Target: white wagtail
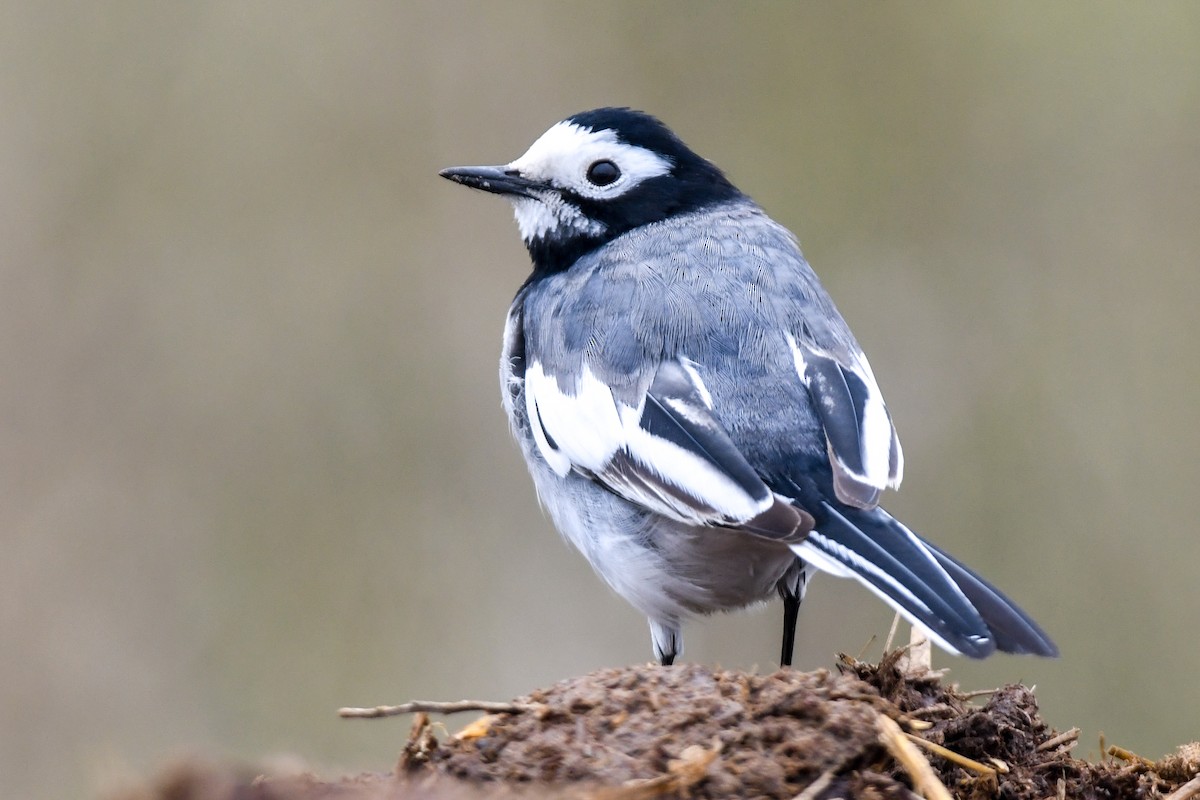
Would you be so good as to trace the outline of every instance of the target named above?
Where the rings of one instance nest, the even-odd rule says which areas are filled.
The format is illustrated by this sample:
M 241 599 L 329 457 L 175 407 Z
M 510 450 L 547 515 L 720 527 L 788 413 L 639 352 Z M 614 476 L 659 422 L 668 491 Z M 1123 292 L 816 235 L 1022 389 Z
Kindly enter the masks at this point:
M 785 606 L 781 663 L 791 664 L 797 614 L 812 568 L 860 581 L 950 652 L 980 658 L 998 651 L 1055 656 L 1058 648 L 1031 618 L 989 583 L 877 507 L 882 491 L 900 485 L 903 464 L 900 444 L 867 359 L 799 249 L 796 239 L 658 120 L 627 108 L 602 108 L 569 117 L 553 126 L 516 160 L 504 166 L 448 168 L 441 176 L 509 199 L 534 268 L 512 302 L 505 326 L 500 370 L 504 406 L 531 472 L 539 498 L 558 528 L 616 591 L 648 617 L 655 655 L 665 666 L 682 651 L 681 624 L 690 616 L 749 606 L 779 594 Z

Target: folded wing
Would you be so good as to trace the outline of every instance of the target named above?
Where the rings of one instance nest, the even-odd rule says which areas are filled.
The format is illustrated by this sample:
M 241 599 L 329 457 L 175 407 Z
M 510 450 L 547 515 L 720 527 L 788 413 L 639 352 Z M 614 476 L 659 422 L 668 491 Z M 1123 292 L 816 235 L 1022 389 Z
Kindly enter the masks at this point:
M 737 528 L 784 541 L 800 541 L 814 524 L 810 515 L 770 491 L 712 414 L 712 401 L 694 363 L 681 359 L 661 362 L 644 393 L 633 402 L 623 402 L 586 364 L 571 378 L 547 373 L 538 361 L 530 361 L 525 372 L 525 404 L 537 448 L 548 464 L 561 476 L 574 471 L 591 478 L 628 501 L 669 518 L 688 524 Z
M 799 338 L 790 334 L 786 337 L 792 352 L 796 370 L 809 392 L 816 412 L 825 431 L 828 452 L 834 475 L 834 489 L 840 501 L 862 508 L 874 508 L 884 488 L 897 488 L 902 480 L 903 458 L 897 435 L 866 357 L 855 345 L 840 355 L 816 346 L 802 328 Z

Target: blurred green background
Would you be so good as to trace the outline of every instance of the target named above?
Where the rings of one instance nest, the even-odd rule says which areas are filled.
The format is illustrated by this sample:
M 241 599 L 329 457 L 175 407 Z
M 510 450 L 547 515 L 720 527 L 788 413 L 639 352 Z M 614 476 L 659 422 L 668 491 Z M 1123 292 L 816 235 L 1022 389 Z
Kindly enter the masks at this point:
M 982 664 L 936 657 L 968 689 L 1021 680 L 1035 684 L 1050 723 L 1085 728 L 1079 753 L 1096 752 L 1098 734 L 1151 757 L 1200 734 L 1196 487 L 1200 472 L 1200 7 L 1193 4 L 612 3 L 238 3 L 9 4 L 0 14 L 0 795 L 39 798 L 91 794 L 185 752 L 256 759 L 291 753 L 328 770 L 389 767 L 409 723 L 339 721 L 337 706 L 462 697 L 501 699 L 599 667 L 649 660 L 645 622 L 600 583 L 543 519 L 500 409 L 496 365 L 503 314 L 528 265 L 506 205 L 439 180 L 441 166 L 509 161 L 560 117 L 601 104 L 627 104 L 656 113 L 796 233 L 869 354 L 907 448 L 907 483 L 888 508 L 1010 591 L 1056 636 L 1065 655 L 1057 663 L 1001 656 Z M 798 667 L 815 669 L 887 632 L 891 612 L 856 585 L 819 578 L 801 616 Z M 690 625 L 686 659 L 727 666 L 773 668 L 779 606 Z

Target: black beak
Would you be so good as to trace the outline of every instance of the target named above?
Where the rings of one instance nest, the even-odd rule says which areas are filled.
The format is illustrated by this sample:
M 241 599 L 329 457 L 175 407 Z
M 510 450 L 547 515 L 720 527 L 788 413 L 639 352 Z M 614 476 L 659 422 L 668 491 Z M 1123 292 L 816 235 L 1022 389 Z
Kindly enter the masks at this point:
M 439 175 L 454 182 L 473 188 L 492 193 L 504 195 L 513 195 L 534 198 L 533 189 L 546 188 L 538 182 L 522 177 L 518 171 L 501 166 L 477 166 L 473 167 L 452 167 L 440 171 Z

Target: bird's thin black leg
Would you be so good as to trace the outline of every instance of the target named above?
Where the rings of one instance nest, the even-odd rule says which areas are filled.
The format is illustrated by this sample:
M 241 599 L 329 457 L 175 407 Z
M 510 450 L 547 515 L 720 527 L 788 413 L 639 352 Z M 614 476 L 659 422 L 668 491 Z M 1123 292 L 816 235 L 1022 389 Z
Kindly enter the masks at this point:
M 790 667 L 792 663 L 799 609 L 807 587 L 808 567 L 798 558 L 777 585 L 777 591 L 784 603 L 784 617 L 780 663 L 782 667 Z
M 784 607 L 784 614 L 781 655 L 780 662 L 782 667 L 788 667 L 792 665 L 796 630 L 798 615 L 801 603 L 801 596 L 781 591 Z
M 649 619 L 652 638 L 652 644 L 655 655 L 662 666 L 671 666 L 676 658 L 682 651 L 682 636 L 678 623 Z

